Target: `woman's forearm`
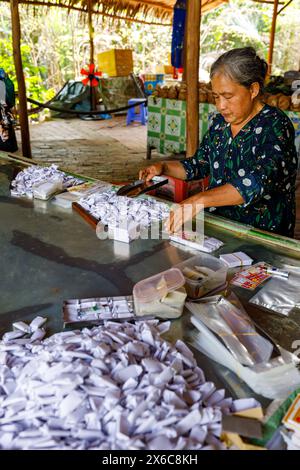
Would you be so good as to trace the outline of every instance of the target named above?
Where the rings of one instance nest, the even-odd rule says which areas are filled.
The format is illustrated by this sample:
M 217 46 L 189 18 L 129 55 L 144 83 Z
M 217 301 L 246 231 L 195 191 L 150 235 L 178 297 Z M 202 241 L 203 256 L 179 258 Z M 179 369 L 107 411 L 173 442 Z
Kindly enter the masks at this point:
M 194 203 L 203 204 L 204 208 L 212 207 L 216 207 L 238 205 L 243 204 L 244 200 L 236 188 L 235 188 L 230 184 L 227 184 L 211 189 L 193 196 L 185 201 L 187 203 Z
M 187 221 L 195 217 L 202 209 L 210 207 L 215 207 L 237 205 L 242 204 L 244 201 L 239 192 L 230 184 L 225 184 L 225 185 L 203 192 L 197 194 L 183 201 L 174 208 L 170 213 L 169 219 L 166 223 L 166 230 L 171 233 L 178 232 Z
M 183 166 L 180 162 L 181 161 L 164 161 L 163 164 L 163 174 L 167 176 L 171 176 L 178 179 L 185 180 L 186 178 L 186 174 L 185 170 Z

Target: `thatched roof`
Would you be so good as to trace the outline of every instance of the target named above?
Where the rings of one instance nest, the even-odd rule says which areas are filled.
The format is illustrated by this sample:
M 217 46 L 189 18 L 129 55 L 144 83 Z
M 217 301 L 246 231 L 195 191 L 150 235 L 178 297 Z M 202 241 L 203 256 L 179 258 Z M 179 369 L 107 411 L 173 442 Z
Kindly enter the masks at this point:
M 88 7 L 89 1 L 91 1 L 93 8 L 93 13 L 100 14 L 117 19 L 123 19 L 140 21 L 149 23 L 153 22 L 157 24 L 171 24 L 173 13 L 173 8 L 177 0 L 20 0 L 18 4 L 23 4 L 37 6 L 54 6 L 66 8 L 71 10 L 88 11 Z M 202 12 L 204 13 L 229 0 L 202 0 Z M 5 2 L 10 0 L 1 0 Z
M 173 10 L 176 0 L 18 0 L 19 4 L 50 7 L 55 6 L 83 12 L 87 12 L 89 7 L 89 3 L 91 3 L 94 14 L 112 18 L 117 20 L 124 19 L 130 21 L 137 21 L 142 23 L 172 25 Z M 198 0 L 202 2 L 202 13 L 206 13 L 223 3 L 228 3 L 229 0 Z M 274 4 L 275 0 L 252 0 L 258 3 L 263 3 Z M 292 0 L 279 0 L 279 5 L 287 6 Z M 1 1 L 9 2 L 11 0 L 0 0 Z

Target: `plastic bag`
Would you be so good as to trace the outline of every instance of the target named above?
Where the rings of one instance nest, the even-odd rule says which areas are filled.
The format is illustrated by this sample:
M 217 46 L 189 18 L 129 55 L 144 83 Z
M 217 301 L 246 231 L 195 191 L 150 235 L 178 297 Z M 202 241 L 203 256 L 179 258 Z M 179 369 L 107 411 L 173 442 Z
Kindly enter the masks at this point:
M 273 349 L 272 343 L 257 333 L 251 320 L 239 302 L 238 305 L 234 305 L 221 295 L 202 299 L 202 301 L 196 303 L 188 302 L 186 306 L 194 315 L 221 338 L 235 359 L 244 365 L 251 366 L 264 362 L 266 362 L 270 359 Z M 236 304 L 238 299 L 234 298 Z
M 292 354 L 278 346 L 282 355 L 265 363 L 260 364 L 251 368 L 240 364 L 220 341 L 196 316 L 191 316 L 191 323 L 197 328 L 198 332 L 192 334 L 193 339 L 192 344 L 198 350 L 217 362 L 228 368 L 237 374 L 256 393 L 271 399 L 285 398 L 287 394 L 292 393 L 296 388 L 300 387 L 300 373 L 297 367 L 299 360 Z
M 287 279 L 276 277 L 274 277 L 253 296 L 249 301 L 249 302 L 277 313 L 288 316 L 292 309 L 300 307 L 300 275 L 299 268 L 293 267 L 289 267 L 289 276 Z

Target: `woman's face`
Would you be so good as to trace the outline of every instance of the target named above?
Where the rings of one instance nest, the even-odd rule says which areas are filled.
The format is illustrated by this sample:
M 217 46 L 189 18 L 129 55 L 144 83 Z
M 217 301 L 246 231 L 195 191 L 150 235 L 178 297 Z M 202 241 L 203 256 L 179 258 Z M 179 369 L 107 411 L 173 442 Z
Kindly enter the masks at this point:
M 225 120 L 227 122 L 233 125 L 237 125 L 244 122 L 252 113 L 254 111 L 255 99 L 258 95 L 259 91 L 259 84 L 256 82 L 251 85 L 249 89 L 235 82 L 224 73 L 221 72 L 214 75 L 211 81 L 213 94 L 215 99 L 217 110 L 221 113 Z

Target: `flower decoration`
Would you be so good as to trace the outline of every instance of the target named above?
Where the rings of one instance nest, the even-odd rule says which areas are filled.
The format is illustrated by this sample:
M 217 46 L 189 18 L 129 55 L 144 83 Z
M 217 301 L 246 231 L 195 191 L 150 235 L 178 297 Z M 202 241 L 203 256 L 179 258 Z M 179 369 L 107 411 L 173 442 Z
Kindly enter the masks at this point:
M 86 76 L 87 77 L 83 79 L 82 82 L 85 86 L 90 85 L 88 86 L 94 87 L 98 86 L 99 80 L 97 77 L 101 77 L 102 76 L 102 72 L 96 72 L 95 69 L 95 64 L 90 64 L 88 70 L 85 70 L 83 67 L 81 70 L 81 74 Z

